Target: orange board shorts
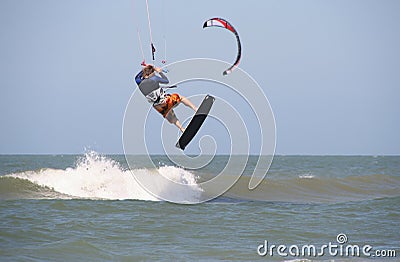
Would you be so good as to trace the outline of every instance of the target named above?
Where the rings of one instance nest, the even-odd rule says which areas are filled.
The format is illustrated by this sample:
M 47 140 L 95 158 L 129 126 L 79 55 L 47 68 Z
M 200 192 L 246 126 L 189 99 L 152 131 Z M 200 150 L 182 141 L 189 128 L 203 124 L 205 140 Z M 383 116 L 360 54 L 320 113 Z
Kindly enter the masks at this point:
M 179 94 L 175 93 L 173 94 L 167 94 L 165 95 L 164 102 L 153 106 L 159 113 L 163 115 L 164 119 L 170 110 L 181 102 L 181 98 Z

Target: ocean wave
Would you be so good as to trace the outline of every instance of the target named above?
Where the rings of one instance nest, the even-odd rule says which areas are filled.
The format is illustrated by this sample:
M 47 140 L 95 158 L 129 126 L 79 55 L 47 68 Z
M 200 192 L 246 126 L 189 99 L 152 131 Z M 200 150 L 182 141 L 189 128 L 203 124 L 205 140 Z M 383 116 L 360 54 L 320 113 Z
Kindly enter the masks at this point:
M 275 176 L 272 178 L 266 177 L 259 187 L 252 191 L 248 190 L 249 177 L 241 177 L 237 183 L 225 194 L 225 196 L 239 199 L 243 199 L 263 201 L 276 201 L 285 202 L 306 203 L 315 202 L 319 203 L 324 202 L 342 202 L 366 200 L 400 196 L 400 177 L 383 174 L 379 174 L 350 176 L 338 178 L 334 177 L 325 177 L 315 176 L 307 174 L 294 177 L 283 177 Z
M 202 181 L 207 181 L 215 176 L 209 168 L 207 172 L 189 171 L 179 167 L 165 165 L 155 168 L 139 168 L 130 170 L 121 166 L 119 162 L 93 152 L 89 152 L 77 160 L 75 166 L 63 169 L 43 168 L 38 170 L 21 172 L 0 176 L 0 199 L 34 199 L 38 198 L 63 199 L 97 199 L 122 200 L 126 199 L 156 201 L 162 201 L 158 195 L 167 196 L 177 202 L 186 203 L 198 202 L 210 195 L 219 195 L 214 192 L 205 192 L 202 188 Z M 299 203 L 343 202 L 395 197 L 400 196 L 400 179 L 398 175 L 385 174 L 349 175 L 338 177 L 330 175 L 308 173 L 282 173 L 276 172 L 267 176 L 257 188 L 253 190 L 248 189 L 250 177 L 245 175 L 240 178 L 235 185 L 226 192 L 221 199 L 231 199 L 228 201 L 263 201 Z M 138 181 L 145 181 L 152 186 L 151 193 L 142 187 Z M 166 178 L 175 183 L 189 185 L 183 188 L 174 186 L 174 183 L 167 183 Z M 216 185 L 212 190 L 218 190 L 225 185 Z M 219 183 L 225 183 L 222 178 Z
M 61 169 L 44 168 L 34 171 L 28 171 L 5 175 L 0 177 L 0 199 L 37 198 L 68 198 L 101 199 L 120 200 L 127 199 L 157 201 L 162 201 L 157 196 L 157 191 L 166 191 L 185 202 L 195 201 L 200 196 L 202 191 L 196 182 L 196 176 L 190 172 L 178 167 L 167 166 L 151 169 L 145 169 L 125 170 L 115 161 L 111 159 L 93 152 L 89 152 L 77 161 L 76 167 L 63 170 Z M 168 188 L 168 184 L 163 183 L 160 175 L 178 183 L 191 185 L 186 192 L 177 192 L 172 188 Z M 148 192 L 139 184 L 135 178 L 136 176 L 144 177 L 154 180 L 155 187 L 152 189 L 153 193 Z

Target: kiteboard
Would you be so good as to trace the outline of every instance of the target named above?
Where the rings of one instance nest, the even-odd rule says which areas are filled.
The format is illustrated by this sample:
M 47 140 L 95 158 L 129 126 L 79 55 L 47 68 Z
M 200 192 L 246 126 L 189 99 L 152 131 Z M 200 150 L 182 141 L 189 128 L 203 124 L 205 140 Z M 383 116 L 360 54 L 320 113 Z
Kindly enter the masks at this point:
M 215 98 L 209 95 L 207 95 L 202 102 L 196 113 L 185 130 L 176 144 L 176 148 L 177 147 L 183 150 L 185 149 L 185 148 L 191 141 L 197 133 L 200 128 L 208 115 L 211 108 L 215 100 Z

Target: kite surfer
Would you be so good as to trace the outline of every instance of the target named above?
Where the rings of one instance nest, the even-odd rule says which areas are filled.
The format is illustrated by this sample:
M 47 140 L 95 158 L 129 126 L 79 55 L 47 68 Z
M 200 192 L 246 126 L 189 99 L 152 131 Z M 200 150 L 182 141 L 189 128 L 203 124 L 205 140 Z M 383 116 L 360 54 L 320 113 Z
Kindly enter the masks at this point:
M 139 88 L 142 93 L 153 106 L 162 116 L 168 120 L 168 122 L 175 125 L 183 132 L 185 131 L 177 117 L 173 109 L 175 107 L 181 102 L 192 109 L 196 112 L 197 108 L 189 99 L 176 93 L 170 94 L 165 93 L 163 89 L 159 84 L 167 84 L 170 82 L 164 73 L 163 73 L 161 68 L 155 67 L 152 65 L 144 65 L 144 68 L 135 76 L 135 80 Z M 170 87 L 163 87 L 166 88 L 172 88 L 177 86 L 172 86 Z

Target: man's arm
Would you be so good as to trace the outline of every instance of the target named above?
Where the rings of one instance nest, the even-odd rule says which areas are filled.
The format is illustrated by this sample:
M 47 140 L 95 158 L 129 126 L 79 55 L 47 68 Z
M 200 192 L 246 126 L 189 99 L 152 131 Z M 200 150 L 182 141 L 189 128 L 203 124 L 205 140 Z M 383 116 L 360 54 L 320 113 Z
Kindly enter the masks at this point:
M 161 68 L 155 68 L 155 70 L 161 77 L 156 76 L 157 81 L 162 84 L 168 84 L 169 82 L 169 81 L 165 74 L 163 73 Z
M 169 82 L 169 80 L 164 73 L 161 72 L 159 73 L 161 77 L 158 77 L 158 82 L 164 84 L 168 84 Z

